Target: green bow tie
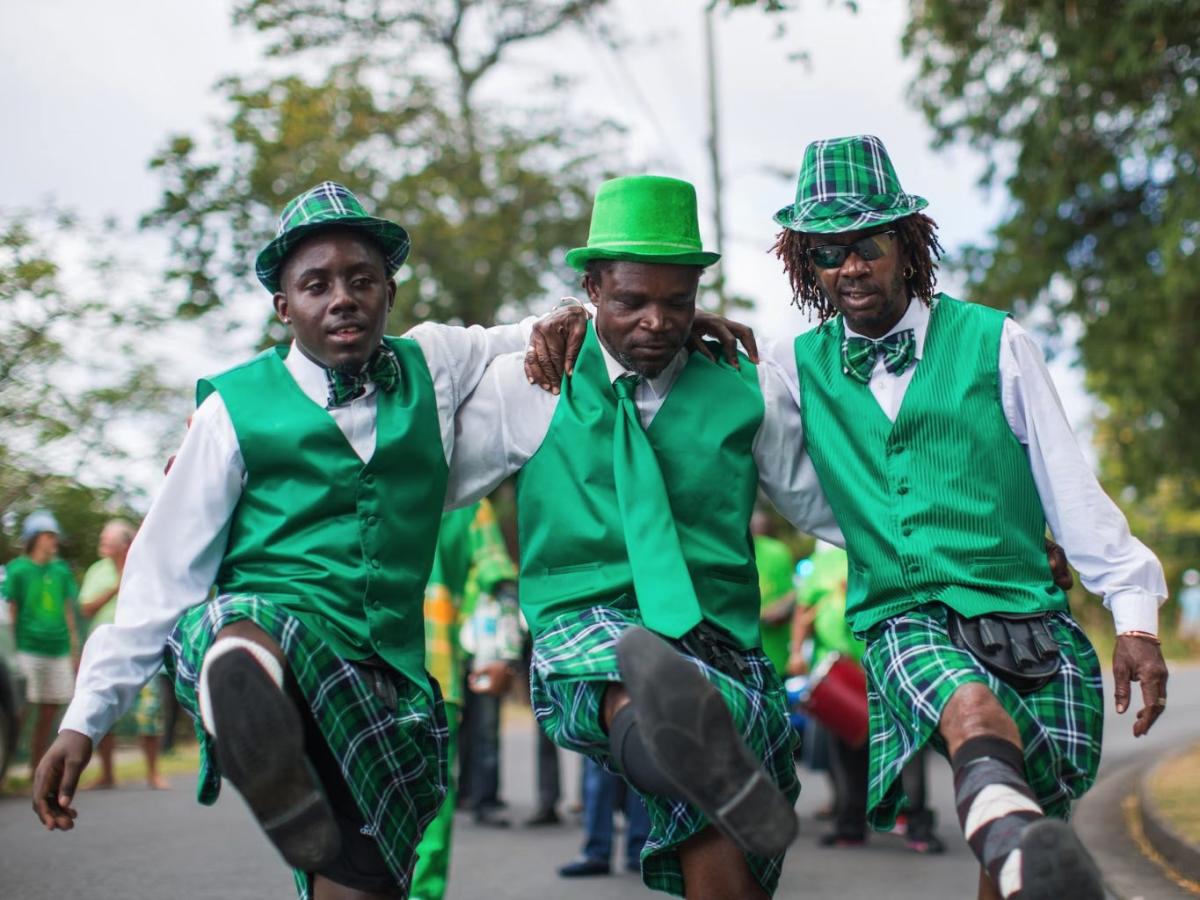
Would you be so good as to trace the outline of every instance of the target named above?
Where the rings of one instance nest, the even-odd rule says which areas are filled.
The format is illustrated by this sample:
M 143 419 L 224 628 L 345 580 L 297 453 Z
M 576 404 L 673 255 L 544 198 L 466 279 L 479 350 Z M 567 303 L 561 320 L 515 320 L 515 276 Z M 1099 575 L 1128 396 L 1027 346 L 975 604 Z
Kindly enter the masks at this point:
M 878 358 L 882 354 L 887 372 L 898 375 L 906 370 L 915 360 L 915 333 L 913 329 L 907 329 L 888 336 L 878 341 L 854 336 L 847 337 L 842 348 L 843 373 L 864 384 L 868 383 Z
M 614 481 L 634 587 L 642 619 L 646 627 L 668 637 L 679 638 L 702 621 L 702 613 L 681 547 L 669 499 L 655 452 L 642 427 L 633 397 L 640 379 L 636 376 L 622 376 L 614 384 L 618 407 L 614 427 Z
M 389 393 L 395 390 L 401 379 L 400 365 L 394 352 L 385 345 L 381 345 L 358 373 L 349 374 L 331 369 L 325 369 L 328 385 L 327 410 L 344 406 L 363 395 L 369 382 L 373 382 L 378 390 Z

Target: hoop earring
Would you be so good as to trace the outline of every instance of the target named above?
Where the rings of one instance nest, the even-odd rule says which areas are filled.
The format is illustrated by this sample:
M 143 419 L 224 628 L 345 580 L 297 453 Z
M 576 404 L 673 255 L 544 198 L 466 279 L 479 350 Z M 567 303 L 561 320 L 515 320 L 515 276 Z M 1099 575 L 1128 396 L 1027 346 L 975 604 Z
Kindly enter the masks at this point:
M 915 273 L 915 268 L 911 265 L 907 265 L 903 271 L 903 276 L 906 280 L 910 280 L 914 277 Z

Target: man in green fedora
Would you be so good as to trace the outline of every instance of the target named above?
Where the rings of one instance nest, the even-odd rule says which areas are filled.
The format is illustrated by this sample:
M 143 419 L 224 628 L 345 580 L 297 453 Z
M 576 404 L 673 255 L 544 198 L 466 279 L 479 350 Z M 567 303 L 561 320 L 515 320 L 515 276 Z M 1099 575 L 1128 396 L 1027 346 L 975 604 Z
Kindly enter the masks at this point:
M 1167 593 L 1161 567 L 1151 552 L 1131 535 L 1124 517 L 1099 486 L 1070 429 L 1041 354 L 1031 337 L 1005 313 L 934 293 L 940 245 L 924 199 L 904 192 L 881 140 L 866 135 L 816 141 L 805 152 L 795 201 L 775 216 L 782 228 L 774 247 L 790 279 L 795 304 L 819 318 L 820 326 L 764 353 L 764 366 L 781 372 L 802 422 L 791 443 L 798 460 L 811 460 L 846 540 L 850 566 L 846 613 L 854 633 L 865 639 L 871 725 L 869 815 L 875 828 L 891 828 L 901 802 L 900 771 L 927 742 L 950 758 L 962 828 L 981 865 L 980 898 L 1102 898 L 1103 890 L 1096 867 L 1065 821 L 1072 802 L 1091 786 L 1099 763 L 1103 706 L 1099 663 L 1047 566 L 1044 537 L 1048 527 L 1076 566 L 1087 589 L 1103 597 L 1117 624 L 1113 666 L 1118 714 L 1130 705 L 1130 680 L 1141 682 L 1144 705 L 1132 730 L 1144 735 L 1165 707 L 1167 672 L 1157 640 L 1157 608 Z
M 256 270 L 294 340 L 198 384 L 196 414 L 172 467 L 128 555 L 115 623 L 97 629 L 84 652 L 77 690 L 57 740 L 34 776 L 35 809 L 46 828 L 68 830 L 74 825 L 73 794 L 93 748 L 165 658 L 182 705 L 195 717 L 202 750 L 199 800 L 214 803 L 223 775 L 237 788 L 294 873 L 301 896 L 361 898 L 407 896 L 420 833 L 437 811 L 446 791 L 446 720 L 438 686 L 425 672 L 422 609 L 455 442 L 454 415 L 494 356 L 526 346 L 533 321 L 490 329 L 421 324 L 401 339 L 383 336 L 395 293 L 394 275 L 408 253 L 409 237 L 398 224 L 368 215 L 354 195 L 343 186 L 326 181 L 286 205 L 275 237 L 258 256 Z M 553 315 L 549 328 L 584 316 L 576 309 Z
M 495 434 L 493 442 L 461 447 L 451 466 L 448 491 L 455 502 L 484 495 L 515 472 L 521 558 L 519 599 L 534 639 L 530 686 L 536 718 L 552 741 L 622 775 L 645 798 L 653 826 L 641 858 L 643 879 L 651 888 L 691 898 L 767 897 L 774 892 L 796 821 L 791 807 L 799 791 L 792 760 L 793 738 L 780 679 L 760 647 L 758 580 L 749 525 L 759 485 L 800 528 L 838 537 L 810 467 L 797 469 L 776 411 L 792 409 L 784 385 L 765 382 L 763 370 L 741 357 L 736 367 L 685 346 L 692 324 L 700 274 L 719 257 L 701 248 L 694 187 L 669 177 L 635 176 L 604 182 L 596 194 L 588 245 L 567 253 L 596 311 L 568 378 L 554 394 L 530 383 L 521 353 L 497 358 L 458 415 L 459 434 Z

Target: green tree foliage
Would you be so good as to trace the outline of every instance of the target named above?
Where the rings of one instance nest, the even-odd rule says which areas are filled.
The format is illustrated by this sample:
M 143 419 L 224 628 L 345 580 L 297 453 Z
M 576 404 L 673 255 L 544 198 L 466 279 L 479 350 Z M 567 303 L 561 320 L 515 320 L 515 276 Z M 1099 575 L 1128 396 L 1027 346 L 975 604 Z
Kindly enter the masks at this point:
M 987 0 L 926 0 L 915 4 L 903 47 L 920 62 L 915 94 L 941 144 L 964 140 L 1002 164 L 1011 206 L 988 246 L 970 248 L 964 258 L 972 298 L 998 307 L 1039 310 L 1052 332 L 1067 319 L 1083 324 L 1078 353 L 1088 387 L 1103 404 L 1098 429 L 1106 479 L 1128 508 L 1152 511 L 1161 524 L 1169 508 L 1195 509 L 1200 495 L 1200 314 L 1200 182 L 1197 178 L 1200 125 L 1200 2 L 1189 0 L 994 2 Z M 1193 524 L 1170 539 L 1179 553 L 1200 558 L 1200 539 Z
M 233 111 L 205 148 L 194 137 L 175 136 L 152 162 L 164 179 L 162 202 L 144 223 L 165 230 L 172 244 L 173 279 L 184 287 L 180 313 L 194 317 L 226 305 L 253 284 L 252 258 L 271 233 L 278 211 L 289 198 L 322 179 L 338 180 L 354 190 L 377 214 L 399 220 L 414 237 L 409 263 L 400 274 L 393 330 L 425 318 L 489 324 L 502 304 L 520 308 L 562 286 L 547 274 L 565 249 L 585 240 L 592 189 L 613 162 L 613 126 L 598 118 L 566 113 L 565 83 L 551 72 L 546 83 L 499 103 L 484 93 L 485 82 L 516 49 L 565 28 L 581 25 L 604 0 L 517 2 L 510 0 L 247 0 L 238 7 L 235 20 L 260 32 L 278 69 L 273 76 L 230 77 L 219 85 Z M 281 334 L 268 326 L 268 340 Z
M 158 322 L 152 297 L 143 304 L 127 294 L 135 280 L 114 251 L 111 223 L 102 228 L 90 226 L 61 211 L 36 214 L 0 213 L 0 422 L 0 510 L 4 515 L 3 529 L 12 537 L 19 529 L 19 519 L 32 508 L 52 506 L 65 526 L 92 510 L 97 517 L 124 509 L 131 490 L 123 479 L 123 465 L 139 450 L 159 453 L 138 434 L 158 426 L 173 397 L 158 376 L 159 367 L 144 337 Z M 88 553 L 96 537 L 83 529 Z M 0 548 L 5 557 L 16 548 Z

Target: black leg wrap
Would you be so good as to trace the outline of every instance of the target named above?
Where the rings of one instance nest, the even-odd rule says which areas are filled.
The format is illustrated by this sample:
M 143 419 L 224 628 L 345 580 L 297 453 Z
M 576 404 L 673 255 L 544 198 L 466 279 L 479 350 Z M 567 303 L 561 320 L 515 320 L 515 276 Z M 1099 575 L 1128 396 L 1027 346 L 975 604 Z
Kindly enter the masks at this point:
M 1007 765 L 1024 779 L 1025 775 L 1025 761 L 1022 749 L 1005 738 L 989 735 L 969 739 L 960 746 L 951 760 L 952 769 L 956 773 L 980 758 L 990 758 Z
M 613 758 L 629 783 L 643 793 L 659 796 L 678 802 L 685 799 L 670 782 L 650 756 L 643 742 L 633 707 L 628 703 L 614 715 L 609 728 L 610 749 Z

